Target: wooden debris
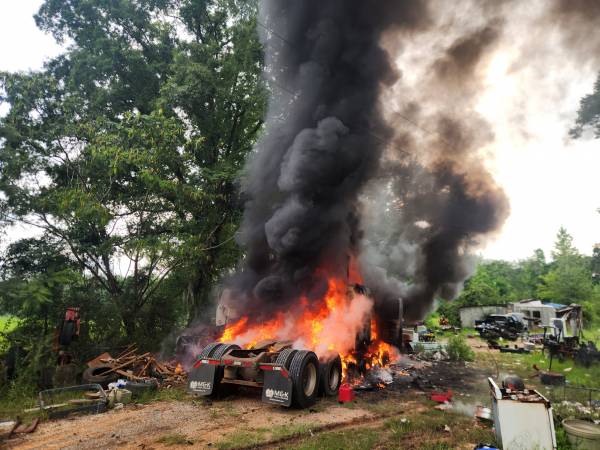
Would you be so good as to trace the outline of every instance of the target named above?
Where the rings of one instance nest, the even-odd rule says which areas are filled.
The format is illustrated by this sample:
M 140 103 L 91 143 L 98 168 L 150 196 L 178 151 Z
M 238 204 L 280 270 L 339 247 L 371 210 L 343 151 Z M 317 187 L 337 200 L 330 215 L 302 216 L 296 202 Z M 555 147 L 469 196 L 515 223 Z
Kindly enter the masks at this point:
M 159 362 L 153 354 L 148 352 L 141 354 L 137 354 L 138 349 L 136 344 L 131 344 L 116 357 L 114 358 L 105 353 L 92 360 L 111 367 L 106 373 L 115 372 L 124 378 L 134 381 L 144 381 L 150 379 L 157 379 L 161 385 L 177 385 L 186 383 L 187 375 L 178 363 Z

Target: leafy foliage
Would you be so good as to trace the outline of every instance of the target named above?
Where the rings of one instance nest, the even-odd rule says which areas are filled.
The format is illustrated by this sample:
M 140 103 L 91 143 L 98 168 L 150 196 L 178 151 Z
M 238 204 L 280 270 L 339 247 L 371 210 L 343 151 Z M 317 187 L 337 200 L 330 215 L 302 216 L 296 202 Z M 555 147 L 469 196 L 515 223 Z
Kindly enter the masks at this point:
M 455 361 L 473 361 L 475 356 L 474 352 L 466 341 L 465 337 L 461 335 L 454 335 L 449 338 L 447 344 L 446 351 L 450 360 Z
M 93 342 L 109 347 L 132 341 L 155 350 L 166 335 L 194 320 L 206 305 L 220 275 L 233 268 L 240 255 L 233 238 L 242 213 L 237 184 L 245 160 L 261 130 L 267 95 L 262 78 L 262 50 L 256 31 L 256 1 L 225 0 L 173 0 L 107 1 L 46 0 L 35 17 L 38 27 L 70 45 L 65 53 L 48 62 L 40 72 L 0 74 L 0 101 L 8 104 L 8 113 L 0 119 L 0 226 L 26 225 L 40 236 L 11 243 L 0 261 L 0 312 L 16 316 L 20 325 L 7 336 L 12 345 L 30 355 L 39 336 L 49 342 L 68 305 L 81 307 L 83 320 L 80 359 L 96 350 Z
M 581 137 L 586 128 L 592 128 L 596 138 L 600 138 L 600 73 L 594 85 L 592 93 L 582 98 L 575 125 L 570 132 L 571 136 L 577 138 Z

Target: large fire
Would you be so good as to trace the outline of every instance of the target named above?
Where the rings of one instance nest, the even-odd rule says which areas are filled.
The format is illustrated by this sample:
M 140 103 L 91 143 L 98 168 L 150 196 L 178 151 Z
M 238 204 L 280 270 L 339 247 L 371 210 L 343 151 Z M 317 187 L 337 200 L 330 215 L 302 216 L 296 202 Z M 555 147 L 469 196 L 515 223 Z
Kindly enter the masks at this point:
M 265 340 L 292 340 L 295 348 L 313 349 L 320 359 L 326 359 L 334 355 L 340 354 L 345 376 L 349 366 L 357 367 L 361 363 L 368 369 L 377 366 L 383 367 L 398 357 L 398 350 L 378 338 L 376 323 L 372 318 L 373 300 L 350 289 L 346 282 L 335 278 L 329 278 L 327 291 L 321 301 L 313 302 L 304 297 L 300 299 L 292 310 L 277 313 L 273 318 L 260 324 L 251 323 L 246 316 L 226 326 L 220 339 L 221 342 L 232 342 L 250 349 L 259 342 Z M 357 361 L 357 353 L 355 349 L 357 334 L 370 325 L 370 341 L 360 355 L 361 362 Z

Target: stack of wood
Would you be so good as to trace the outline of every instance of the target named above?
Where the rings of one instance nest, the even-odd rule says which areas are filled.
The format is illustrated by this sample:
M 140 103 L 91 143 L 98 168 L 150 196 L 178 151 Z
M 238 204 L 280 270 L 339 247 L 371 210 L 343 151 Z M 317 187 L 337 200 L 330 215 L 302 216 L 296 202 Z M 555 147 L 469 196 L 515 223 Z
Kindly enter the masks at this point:
M 104 353 L 87 363 L 89 367 L 110 366 L 110 370 L 104 374 L 113 371 L 123 377 L 133 381 L 142 381 L 154 378 L 159 380 L 162 385 L 175 385 L 185 383 L 187 375 L 180 364 L 174 363 L 159 362 L 153 354 L 149 352 L 138 354 L 137 344 L 132 344 L 116 357 L 112 357 L 109 353 Z

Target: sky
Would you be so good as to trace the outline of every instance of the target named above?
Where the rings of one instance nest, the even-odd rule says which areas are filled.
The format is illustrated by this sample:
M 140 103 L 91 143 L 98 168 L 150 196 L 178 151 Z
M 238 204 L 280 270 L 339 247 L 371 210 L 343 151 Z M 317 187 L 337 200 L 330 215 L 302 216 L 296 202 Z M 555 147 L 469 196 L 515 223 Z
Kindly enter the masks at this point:
M 600 177 L 600 142 L 590 138 L 574 141 L 567 139 L 568 130 L 574 121 L 580 98 L 591 91 L 596 74 L 600 67 L 568 63 L 555 65 L 553 72 L 542 77 L 525 67 L 515 67 L 516 58 L 509 48 L 500 46 L 490 57 L 477 107 L 478 112 L 492 124 L 496 139 L 486 158 L 486 164 L 498 184 L 503 187 L 510 200 L 511 212 L 501 231 L 479 251 L 484 258 L 515 260 L 528 257 L 539 247 L 549 254 L 559 227 L 564 226 L 573 236 L 576 247 L 584 254 L 590 254 L 595 243 L 600 243 Z M 53 38 L 38 30 L 32 17 L 41 4 L 42 0 L 0 0 L 0 42 L 7 43 L 0 46 L 0 71 L 23 71 L 40 69 L 46 60 L 59 54 L 62 49 Z M 9 239 L 14 239 L 32 232 L 22 226 L 9 230 Z M 542 55 L 539 62 L 543 64 L 554 55 Z M 526 40 L 529 36 L 519 36 Z

